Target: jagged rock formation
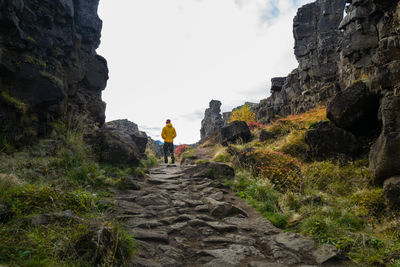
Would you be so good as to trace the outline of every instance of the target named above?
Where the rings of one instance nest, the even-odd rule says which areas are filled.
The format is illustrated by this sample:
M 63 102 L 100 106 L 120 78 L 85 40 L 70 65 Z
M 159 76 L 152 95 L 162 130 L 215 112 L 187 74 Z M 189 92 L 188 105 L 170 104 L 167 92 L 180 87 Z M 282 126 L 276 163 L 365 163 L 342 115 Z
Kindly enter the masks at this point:
M 341 128 L 336 127 L 333 123 L 326 121 L 321 121 L 315 125 L 312 129 L 307 132 L 305 138 L 305 142 L 308 144 L 309 148 L 308 154 L 309 158 L 316 159 L 337 158 L 342 155 L 349 156 L 356 156 L 360 150 L 358 142 L 355 136 L 351 133 Z
M 108 75 L 107 61 L 95 52 L 100 43 L 102 23 L 97 14 L 98 0 L 0 0 L 0 129 L 10 142 L 24 142 L 32 140 L 37 136 L 43 136 L 49 133 L 51 128 L 50 123 L 66 115 L 73 117 L 79 116 L 81 121 L 103 125 L 105 118 L 105 104 L 101 98 L 101 92 L 106 86 Z
M 257 119 L 268 122 L 277 115 L 284 116 L 301 112 L 321 104 L 328 104 L 327 116 L 336 126 L 354 134 L 357 138 L 370 141 L 379 136 L 369 152 L 370 166 L 375 182 L 382 185 L 386 179 L 400 176 L 400 167 L 398 159 L 400 155 L 400 72 L 400 4 L 398 0 L 332 0 L 334 1 L 318 0 L 299 9 L 294 21 L 295 54 L 300 66 L 285 79 L 277 78 L 272 80 L 271 97 L 261 101 L 257 110 Z M 347 15 L 342 17 L 344 7 Z M 392 195 L 388 199 L 394 202 Z
M 251 133 L 249 128 L 246 123 L 247 122 L 241 121 L 234 121 L 229 124 L 225 126 L 220 129 L 221 135 L 221 143 L 225 146 L 226 146 L 230 143 L 234 143 L 238 141 L 244 142 L 248 142 L 251 138 Z
M 356 82 L 364 82 L 369 93 L 376 96 L 376 112 L 368 117 L 372 121 L 379 119 L 382 125 L 382 129 L 379 138 L 372 147 L 370 153 L 370 167 L 376 183 L 382 185 L 386 179 L 400 175 L 400 166 L 399 162 L 400 152 L 400 57 L 400 1 L 386 0 L 368 0 L 364 1 L 352 1 L 347 8 L 347 15 L 340 24 L 340 28 L 344 33 L 344 43 L 340 52 L 339 73 L 341 88 L 350 88 Z M 362 111 L 366 111 L 368 107 L 364 106 Z
M 139 130 L 139 128 L 137 124 L 126 119 L 122 119 L 118 120 L 111 121 L 106 123 L 105 128 L 112 128 L 119 131 L 123 132 L 129 135 L 136 144 L 139 149 L 140 154 L 144 153 L 147 146 L 157 157 L 161 157 L 163 154 L 162 146 L 156 141 L 155 141 L 144 132 Z
M 211 100 L 209 104 L 209 108 L 207 108 L 205 112 L 205 116 L 201 123 L 201 127 L 200 131 L 201 135 L 201 141 L 203 141 L 209 137 L 218 130 L 222 127 L 224 126 L 224 120 L 222 119 L 220 106 L 221 108 L 221 102 L 217 100 Z
M 345 6 L 345 0 L 321 0 L 308 4 L 299 9 L 293 23 L 293 32 L 295 40 L 294 52 L 299 63 L 299 67 L 291 72 L 286 78 L 272 78 L 271 97 L 262 100 L 257 108 L 256 119 L 268 122 L 277 115 L 282 116 L 303 112 L 320 104 L 327 101 L 331 97 L 335 95 L 338 89 L 336 84 L 337 80 L 339 55 L 337 49 L 344 35 L 339 31 L 338 27 L 343 17 L 343 13 Z
M 106 125 L 99 130 L 94 138 L 95 142 L 94 146 L 101 162 L 112 164 L 137 164 L 144 156 L 147 144 L 147 137 L 140 136 L 137 132 L 131 131 L 138 126 L 133 123 L 126 120 L 112 121 L 110 125 Z

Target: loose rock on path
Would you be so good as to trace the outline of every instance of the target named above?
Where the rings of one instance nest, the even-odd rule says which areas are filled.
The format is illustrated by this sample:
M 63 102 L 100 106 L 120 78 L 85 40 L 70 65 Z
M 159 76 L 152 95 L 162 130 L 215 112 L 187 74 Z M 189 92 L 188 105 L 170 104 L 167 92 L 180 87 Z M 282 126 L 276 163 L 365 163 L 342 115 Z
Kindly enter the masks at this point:
M 128 190 L 116 197 L 115 202 L 119 211 L 119 216 L 139 244 L 138 252 L 132 262 L 131 266 L 243 266 L 259 267 L 264 266 L 280 267 L 287 266 L 346 266 L 334 259 L 337 255 L 336 249 L 332 246 L 325 245 L 317 249 L 314 242 L 297 234 L 282 232 L 244 202 L 238 198 L 228 190 L 216 188 L 220 181 L 202 177 L 193 177 L 185 172 L 185 168 L 178 165 L 162 165 L 151 170 L 150 175 L 138 182 L 140 190 Z

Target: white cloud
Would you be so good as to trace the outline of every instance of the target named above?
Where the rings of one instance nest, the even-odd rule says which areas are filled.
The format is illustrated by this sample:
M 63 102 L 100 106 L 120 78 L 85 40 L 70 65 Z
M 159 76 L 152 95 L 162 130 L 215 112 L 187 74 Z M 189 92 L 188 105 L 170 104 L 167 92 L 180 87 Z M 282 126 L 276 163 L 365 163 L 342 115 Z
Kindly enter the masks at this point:
M 271 77 L 287 75 L 297 65 L 293 53 L 292 21 L 296 11 L 295 2 L 299 5 L 311 1 L 283 0 L 119 0 L 117 5 L 114 1 L 101 0 L 99 10 L 100 16 L 103 20 L 102 44 L 98 52 L 108 60 L 110 71 L 110 78 L 107 89 L 102 93 L 107 104 L 107 120 L 127 118 L 135 123 L 152 128 L 150 135 L 157 140 L 161 137 L 155 128 L 163 127 L 166 118 L 170 118 L 178 132 L 176 143 L 194 143 L 200 139 L 200 110 L 205 111 L 211 98 L 221 100 L 223 110 L 246 101 L 254 101 L 267 97 L 267 86 Z M 266 89 L 260 90 L 264 84 Z

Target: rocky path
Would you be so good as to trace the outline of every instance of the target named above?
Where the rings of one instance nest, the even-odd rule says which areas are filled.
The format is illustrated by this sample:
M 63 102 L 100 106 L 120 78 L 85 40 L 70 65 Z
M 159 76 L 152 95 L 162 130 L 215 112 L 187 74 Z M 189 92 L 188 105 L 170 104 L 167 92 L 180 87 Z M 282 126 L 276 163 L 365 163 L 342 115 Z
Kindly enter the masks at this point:
M 194 175 L 189 175 L 183 167 L 162 165 L 152 170 L 149 176 L 138 182 L 141 189 L 127 191 L 116 198 L 117 205 L 122 212 L 120 216 L 134 237 L 138 240 L 140 248 L 131 266 L 275 266 L 344 266 L 338 262 L 334 263 L 332 259 L 337 254 L 335 249 L 329 245 L 316 249 L 313 241 L 292 233 L 285 233 L 273 226 L 268 220 L 261 216 L 245 203 L 235 196 L 229 190 L 216 188 L 218 181 Z

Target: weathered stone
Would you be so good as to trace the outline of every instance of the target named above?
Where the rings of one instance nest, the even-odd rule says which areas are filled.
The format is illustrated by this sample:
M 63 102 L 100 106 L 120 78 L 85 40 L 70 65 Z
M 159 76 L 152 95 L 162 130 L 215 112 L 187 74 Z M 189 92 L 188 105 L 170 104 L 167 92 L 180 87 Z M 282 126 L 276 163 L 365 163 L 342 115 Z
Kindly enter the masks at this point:
M 190 176 L 194 178 L 202 177 L 213 178 L 228 178 L 232 179 L 234 176 L 234 172 L 233 168 L 226 164 L 213 162 L 204 162 L 206 163 L 201 163 L 198 165 L 185 170 L 185 174 Z M 203 188 L 199 187 L 197 188 L 200 190 Z
M 286 77 L 276 77 L 271 79 L 271 92 L 280 92 L 286 80 Z
M 108 70 L 106 60 L 96 54 L 96 50 L 99 45 L 102 23 L 97 14 L 98 0 L 90 1 L 77 1 L 63 0 L 55 1 L 45 0 L 41 1 L 33 0 L 29 1 L 0 1 L 0 21 L 1 51 L 0 68 L 1 86 L 0 113 L 4 114 L 0 120 L 0 127 L 4 132 L 9 142 L 20 144 L 27 143 L 39 137 L 46 136 L 50 134 L 55 121 L 67 116 L 72 121 L 79 121 L 88 125 L 96 123 L 102 125 L 105 119 L 105 104 L 101 99 L 101 91 L 105 88 L 108 77 Z
M 400 152 L 400 97 L 390 96 L 392 97 L 386 97 L 382 99 L 381 107 L 382 127 L 382 133 L 371 148 L 369 159 L 370 167 L 375 183 L 381 185 L 383 184 L 384 180 L 391 177 L 400 175 Z
M 356 156 L 360 149 L 356 137 L 351 133 L 343 129 L 337 127 L 331 123 L 326 121 L 319 122 L 312 128 L 307 132 L 305 137 L 305 141 L 309 146 L 308 156 L 314 159 L 323 160 L 341 155 L 346 155 L 352 157 Z
M 230 143 L 234 143 L 239 141 L 242 142 L 248 142 L 251 138 L 251 134 L 250 130 L 247 125 L 246 122 L 242 121 L 234 121 L 229 124 L 221 128 L 221 143 L 225 146 L 226 146 Z
M 222 201 L 224 198 L 224 196 L 223 192 L 220 191 L 216 193 L 210 195 L 209 197 L 218 201 Z
M 211 227 L 219 232 L 231 232 L 237 230 L 237 226 L 233 225 L 231 225 L 219 222 L 206 222 L 206 225 Z
M 148 229 L 151 229 L 156 228 L 163 225 L 160 221 L 153 219 L 149 220 L 141 219 L 134 218 L 136 219 L 130 219 L 126 224 L 130 226 L 130 227 Z
M 217 100 L 213 100 L 209 103 L 209 107 L 205 112 L 205 116 L 201 123 L 201 131 L 200 129 L 201 136 L 201 140 L 204 141 L 205 140 L 221 128 L 224 124 L 224 122 L 220 113 L 221 102 Z
M 206 205 L 200 205 L 195 207 L 195 211 L 202 212 L 208 212 L 209 210 L 208 206 Z
M 104 128 L 99 131 L 97 139 L 96 148 L 97 149 L 100 161 L 105 163 L 116 164 L 134 164 L 138 163 L 143 156 L 138 147 L 130 135 L 122 131 L 112 128 Z
M 168 199 L 160 195 L 156 194 L 149 194 L 138 199 L 136 203 L 143 206 L 158 205 L 167 205 L 169 204 Z
M 399 209 L 400 205 L 400 176 L 395 176 L 385 180 L 383 187 L 383 194 L 387 203 L 390 208 L 395 209 Z
M 246 217 L 248 217 L 247 213 L 243 210 L 237 207 L 236 207 L 229 203 L 225 202 L 220 202 L 206 196 L 203 200 L 208 206 L 211 211 L 211 215 L 216 217 L 218 218 L 222 218 L 240 214 Z
M 256 256 L 263 257 L 260 251 L 253 247 L 248 247 L 240 245 L 232 244 L 228 248 L 220 249 L 208 250 L 204 250 L 199 252 L 200 255 L 208 255 L 212 256 L 221 263 L 226 264 L 231 264 L 231 266 L 238 266 L 241 261 L 242 260 L 247 257 L 252 257 Z M 206 266 L 216 266 L 215 263 L 211 262 Z
M 330 102 L 327 108 L 327 116 L 337 127 L 343 128 L 360 135 L 366 135 L 372 129 L 377 128 L 378 116 L 377 116 L 379 105 L 377 97 L 369 92 L 364 82 L 357 82 L 340 93 L 335 96 Z
M 142 230 L 134 229 L 136 230 L 132 230 L 132 233 L 135 238 L 135 239 L 139 240 L 152 241 L 156 241 L 160 242 L 169 243 L 168 235 L 166 232 L 154 230 Z
M 293 251 L 301 252 L 306 253 L 310 253 L 315 247 L 315 242 L 309 239 L 307 239 L 303 237 L 298 234 L 292 233 L 280 233 L 274 237 L 274 240 L 281 245 Z
M 328 261 L 337 256 L 338 256 L 338 251 L 335 246 L 325 244 L 323 245 L 312 253 L 312 254 L 315 258 L 315 260 L 318 264 L 322 264 Z

